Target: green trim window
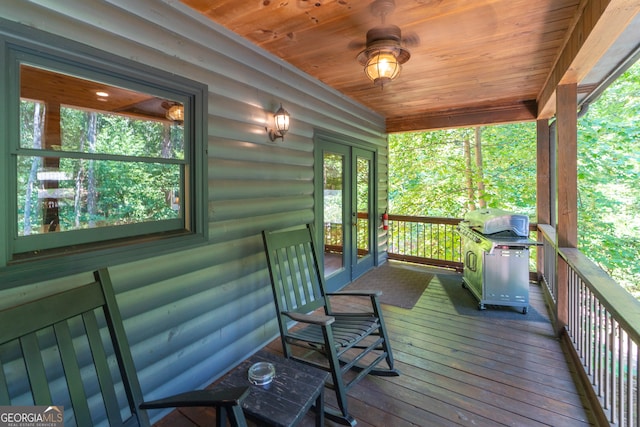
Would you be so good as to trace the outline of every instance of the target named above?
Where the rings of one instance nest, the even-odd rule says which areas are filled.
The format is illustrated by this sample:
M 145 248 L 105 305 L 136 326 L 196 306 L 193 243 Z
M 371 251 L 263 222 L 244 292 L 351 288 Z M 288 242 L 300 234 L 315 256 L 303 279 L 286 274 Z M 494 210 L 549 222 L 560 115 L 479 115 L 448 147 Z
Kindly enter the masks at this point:
M 7 110 L 3 146 L 3 187 L 10 189 L 3 195 L 7 208 L 2 211 L 7 243 L 3 261 L 4 270 L 11 270 L 11 266 L 70 256 L 86 260 L 97 254 L 115 259 L 143 245 L 149 256 L 162 249 L 177 248 L 206 241 L 206 173 L 206 86 L 171 74 L 93 50 L 73 42 L 55 39 L 46 46 L 36 43 L 3 39 L 5 59 L 3 104 Z

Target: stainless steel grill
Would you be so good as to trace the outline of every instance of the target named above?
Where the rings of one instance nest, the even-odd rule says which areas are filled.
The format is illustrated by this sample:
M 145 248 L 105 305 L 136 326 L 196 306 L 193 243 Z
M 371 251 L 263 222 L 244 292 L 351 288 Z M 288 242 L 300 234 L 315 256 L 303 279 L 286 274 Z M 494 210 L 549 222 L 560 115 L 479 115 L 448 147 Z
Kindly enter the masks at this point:
M 521 307 L 523 315 L 528 312 L 529 300 L 529 248 L 539 243 L 529 238 L 529 220 L 527 216 L 496 209 L 483 209 L 469 212 L 457 228 L 463 240 L 464 263 L 463 268 L 463 284 L 479 301 L 478 308 L 483 311 L 487 305 Z

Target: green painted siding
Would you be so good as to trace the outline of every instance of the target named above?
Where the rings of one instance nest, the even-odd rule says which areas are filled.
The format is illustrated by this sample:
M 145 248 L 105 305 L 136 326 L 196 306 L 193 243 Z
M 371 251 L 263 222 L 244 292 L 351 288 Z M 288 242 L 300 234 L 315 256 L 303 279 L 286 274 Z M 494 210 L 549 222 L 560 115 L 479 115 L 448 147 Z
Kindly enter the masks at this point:
M 5 0 L 2 7 L 4 18 L 170 72 L 208 85 L 208 195 L 209 245 L 128 263 L 106 259 L 103 264 L 109 266 L 146 399 L 153 399 L 185 389 L 204 386 L 276 336 L 277 331 L 260 231 L 299 225 L 314 221 L 313 168 L 313 136 L 316 128 L 359 140 L 377 150 L 379 155 L 379 212 L 385 211 L 387 196 L 387 147 L 383 118 L 219 27 L 177 2 L 150 0 L 125 0 L 93 1 L 81 0 L 47 1 Z M 13 304 L 25 298 L 81 283 L 91 276 L 87 273 L 48 281 L 47 277 L 34 278 L 32 283 L 0 293 L 0 305 Z M 270 142 L 263 128 L 280 103 L 291 113 L 291 128 L 284 141 Z M 381 234 L 378 247 L 383 250 L 386 244 Z M 161 413 L 151 413 L 156 420 Z

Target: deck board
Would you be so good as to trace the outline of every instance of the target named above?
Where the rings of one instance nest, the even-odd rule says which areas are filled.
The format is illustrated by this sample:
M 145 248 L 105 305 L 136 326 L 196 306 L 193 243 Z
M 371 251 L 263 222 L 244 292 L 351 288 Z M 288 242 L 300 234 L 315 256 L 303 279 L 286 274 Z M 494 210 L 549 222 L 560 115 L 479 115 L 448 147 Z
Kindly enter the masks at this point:
M 383 304 L 387 327 L 391 336 L 394 354 L 401 377 L 367 377 L 349 391 L 350 410 L 360 426 L 528 426 L 584 426 L 593 425 L 581 394 L 576 386 L 559 341 L 554 335 L 540 286 L 532 284 L 530 288 L 530 313 L 500 316 L 498 312 L 460 313 L 456 308 L 460 302 L 451 299 L 451 283 L 461 279 L 457 273 L 429 269 L 436 274 L 417 304 L 410 310 Z M 179 409 L 171 415 L 171 421 L 160 421 L 158 427 L 177 425 L 176 416 L 186 414 L 195 425 L 201 425 L 202 414 L 197 415 Z M 347 298 L 337 304 L 353 309 L 361 305 L 359 300 Z M 272 352 L 281 353 L 280 342 L 276 340 L 267 346 Z M 332 406 L 336 398 L 327 390 L 327 404 Z M 315 425 L 312 416 L 302 422 L 303 427 Z M 326 426 L 337 425 L 327 420 Z M 334 309 L 342 307 L 333 302 Z M 534 309 L 537 315 L 529 317 Z

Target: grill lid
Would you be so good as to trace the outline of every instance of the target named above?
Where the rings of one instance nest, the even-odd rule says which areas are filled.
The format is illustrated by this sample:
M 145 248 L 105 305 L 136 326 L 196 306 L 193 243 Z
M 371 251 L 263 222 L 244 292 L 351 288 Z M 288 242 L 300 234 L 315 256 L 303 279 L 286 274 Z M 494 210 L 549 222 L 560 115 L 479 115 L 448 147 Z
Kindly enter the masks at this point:
M 469 211 L 464 217 L 469 227 L 482 234 L 493 234 L 507 231 L 521 237 L 528 237 L 529 233 L 529 220 L 528 216 L 509 212 L 504 210 L 492 208 Z

